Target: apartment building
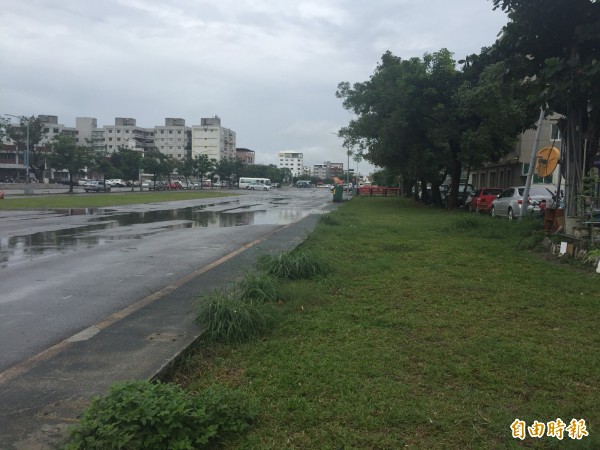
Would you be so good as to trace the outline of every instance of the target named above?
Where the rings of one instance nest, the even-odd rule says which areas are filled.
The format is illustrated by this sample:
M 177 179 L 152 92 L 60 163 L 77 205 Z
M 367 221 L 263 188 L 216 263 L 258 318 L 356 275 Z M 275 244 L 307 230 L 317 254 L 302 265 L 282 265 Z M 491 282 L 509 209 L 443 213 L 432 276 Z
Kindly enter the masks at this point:
M 210 118 L 202 118 L 200 125 L 192 125 L 192 138 L 191 153 L 193 157 L 202 154 L 206 154 L 210 158 L 218 161 L 225 158 L 236 158 L 236 133 L 229 129 L 221 126 L 221 119 L 217 116 Z
M 92 139 L 94 148 L 101 150 L 103 144 L 105 152 L 112 153 L 118 150 L 121 146 L 142 152 L 147 151 L 154 148 L 154 128 L 145 128 L 137 126 L 136 119 L 130 118 L 116 117 L 114 125 L 106 125 L 101 128 L 102 134 L 99 129 L 94 130 Z
M 236 148 L 236 157 L 240 160 L 245 164 L 255 164 L 255 151 L 245 148 Z
M 279 151 L 278 154 L 278 167 L 281 169 L 286 168 L 291 170 L 293 176 L 298 177 L 304 173 L 303 154 L 301 153 L 290 151 Z
M 67 127 L 64 125 L 58 123 L 58 116 L 50 115 L 38 115 L 38 118 L 44 127 L 43 131 L 44 135 L 39 144 L 39 145 L 43 146 L 49 144 L 57 135 L 62 134 L 67 134 L 72 136 L 77 139 L 77 129 L 72 127 Z
M 313 171 L 313 176 L 316 178 L 322 179 L 327 179 L 327 164 L 315 164 L 314 163 L 312 173 Z
M 330 179 L 333 177 L 341 177 L 344 172 L 344 167 L 343 163 L 334 163 L 327 161 L 322 164 L 315 164 L 313 167 L 313 176 L 317 178 L 324 179 Z
M 83 117 L 76 117 L 76 125 L 75 127 L 77 131 L 76 141 L 78 145 L 86 146 L 92 144 L 93 131 L 98 128 L 97 122 L 97 118 Z
M 184 118 L 165 118 L 165 126 L 158 126 L 154 127 L 154 144 L 158 150 L 162 153 L 179 160 L 185 159 L 188 154 L 191 155 L 191 127 L 186 127 Z

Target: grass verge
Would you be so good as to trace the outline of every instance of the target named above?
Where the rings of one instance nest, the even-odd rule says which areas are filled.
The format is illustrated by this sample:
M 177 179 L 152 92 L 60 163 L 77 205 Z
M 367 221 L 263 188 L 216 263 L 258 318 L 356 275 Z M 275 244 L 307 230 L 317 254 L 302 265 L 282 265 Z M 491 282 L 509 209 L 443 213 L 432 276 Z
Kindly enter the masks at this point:
M 599 280 L 597 274 L 580 272 L 542 259 L 525 249 L 537 240 L 530 223 L 509 223 L 485 217 L 465 220 L 465 215 L 422 207 L 402 198 L 355 198 L 324 219 L 299 249 L 333 265 L 333 274 L 316 280 L 290 280 L 283 287 L 287 302 L 277 305 L 281 312 L 279 325 L 261 340 L 243 344 L 218 344 L 200 347 L 172 379 L 195 391 L 216 382 L 242 389 L 260 402 L 261 412 L 254 426 L 244 437 L 227 442 L 224 448 L 435 448 L 600 448 L 600 387 Z M 513 439 L 510 426 L 517 417 L 525 422 L 584 419 L 589 435 L 578 442 L 566 434 L 562 442 L 553 437 Z M 520 245 L 524 239 L 532 239 L 527 246 Z
M 119 206 L 131 204 L 142 204 L 173 201 L 230 196 L 234 194 L 219 191 L 205 190 L 193 191 L 129 192 L 86 194 L 60 194 L 38 195 L 30 197 L 22 197 L 18 196 L 10 197 L 0 200 L 0 210 L 54 209 L 61 208 L 89 208 Z

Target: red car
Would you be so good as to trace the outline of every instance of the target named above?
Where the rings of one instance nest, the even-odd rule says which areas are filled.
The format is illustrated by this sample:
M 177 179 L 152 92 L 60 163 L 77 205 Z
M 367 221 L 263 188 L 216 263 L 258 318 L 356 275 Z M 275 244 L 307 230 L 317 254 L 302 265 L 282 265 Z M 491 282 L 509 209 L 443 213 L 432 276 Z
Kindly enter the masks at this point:
M 177 181 L 172 181 L 170 185 L 169 183 L 167 186 L 167 189 L 174 190 L 180 190 L 184 188 L 182 183 L 181 182 L 176 180 Z
M 483 188 L 481 189 L 477 189 L 473 195 L 469 204 L 469 211 L 474 212 L 482 212 L 489 213 L 492 207 L 492 203 L 503 190 L 504 189 L 498 188 Z

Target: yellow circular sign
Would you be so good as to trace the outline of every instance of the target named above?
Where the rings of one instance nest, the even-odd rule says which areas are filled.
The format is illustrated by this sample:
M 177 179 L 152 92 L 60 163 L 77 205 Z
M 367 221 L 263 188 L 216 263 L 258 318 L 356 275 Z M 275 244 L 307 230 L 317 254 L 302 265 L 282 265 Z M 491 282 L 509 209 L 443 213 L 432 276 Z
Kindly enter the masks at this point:
M 542 177 L 545 177 L 551 175 L 557 167 L 559 160 L 560 152 L 558 148 L 548 146 L 538 151 L 536 158 L 534 173 Z

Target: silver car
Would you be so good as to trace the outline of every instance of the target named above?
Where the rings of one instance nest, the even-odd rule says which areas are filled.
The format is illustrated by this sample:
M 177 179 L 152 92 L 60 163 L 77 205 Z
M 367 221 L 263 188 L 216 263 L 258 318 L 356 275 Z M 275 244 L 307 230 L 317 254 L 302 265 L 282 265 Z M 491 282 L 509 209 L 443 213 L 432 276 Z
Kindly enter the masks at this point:
M 523 194 L 525 190 L 525 186 L 506 188 L 492 203 L 491 214 L 494 217 L 506 217 L 510 220 L 520 216 L 523 202 Z M 551 189 L 556 189 L 551 185 L 531 185 L 529 193 L 529 198 L 527 204 L 527 213 L 535 215 L 539 215 L 543 214 L 546 207 L 552 207 L 554 204 L 554 193 Z

